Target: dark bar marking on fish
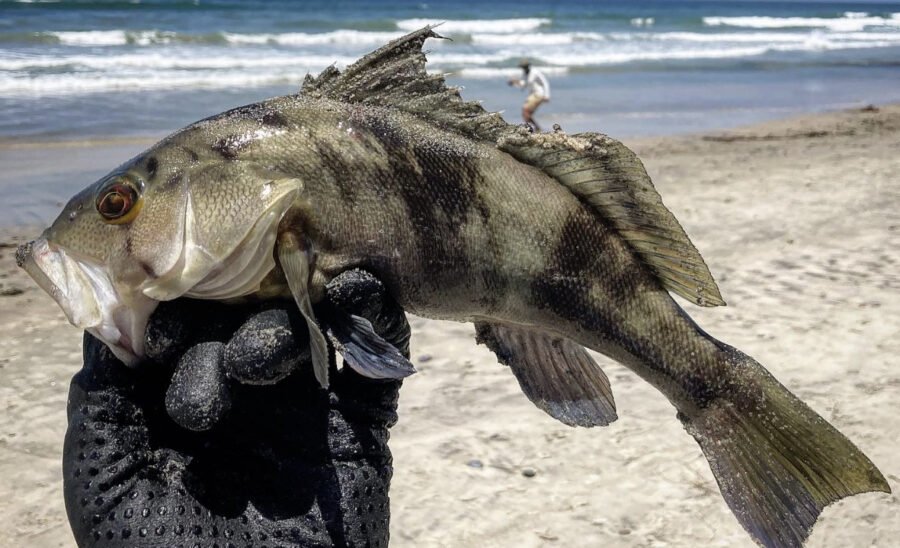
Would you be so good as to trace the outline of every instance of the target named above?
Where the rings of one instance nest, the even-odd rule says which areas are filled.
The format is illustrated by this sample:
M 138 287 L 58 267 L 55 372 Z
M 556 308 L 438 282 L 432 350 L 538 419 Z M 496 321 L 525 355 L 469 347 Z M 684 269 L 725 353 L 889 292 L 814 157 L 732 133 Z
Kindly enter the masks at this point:
M 272 110 L 268 110 L 262 117 L 260 120 L 263 125 L 275 128 L 283 128 L 287 127 L 291 124 L 286 117 L 278 111 Z
M 311 142 L 318 154 L 318 160 L 323 164 L 324 172 L 333 175 L 333 182 L 337 188 L 343 202 L 347 204 L 355 204 L 360 190 L 360 182 L 355 174 L 361 171 L 347 169 L 347 159 L 327 141 L 318 139 Z
M 261 125 L 271 127 L 285 128 L 291 125 L 289 121 L 282 113 L 268 105 L 261 103 L 255 103 L 238 107 L 224 113 L 225 116 L 232 119 L 243 119 L 252 120 Z
M 504 262 L 500 245 L 496 238 L 492 237 L 488 239 L 487 258 L 482 266 L 481 274 L 483 289 L 478 296 L 478 301 L 485 311 L 492 311 L 496 310 L 498 303 L 503 301 L 507 294 L 509 284 L 509 280 L 502 270 Z M 483 227 L 490 227 L 491 210 L 480 194 L 474 204 L 480 216 Z
M 396 126 L 390 123 L 383 116 L 373 116 L 363 117 L 354 118 L 355 123 L 362 123 L 375 135 L 382 144 L 385 150 L 401 148 L 408 148 L 412 145 L 406 137 Z
M 693 403 L 703 409 L 721 395 L 720 379 L 707 378 L 702 368 L 696 367 L 686 371 L 674 363 L 667 363 L 666 358 L 654 350 L 654 345 L 646 343 L 642 337 L 625 331 L 627 323 L 615 315 L 615 310 L 627 310 L 633 305 L 632 300 L 653 289 L 646 286 L 659 283 L 638 261 L 597 261 L 602 251 L 616 249 L 616 234 L 606 226 L 603 231 L 600 242 L 590 247 L 582 236 L 592 230 L 584 225 L 584 216 L 573 213 L 562 230 L 550 268 L 536 278 L 531 287 L 538 306 L 545 307 L 561 317 L 574 322 L 587 332 L 605 333 L 628 353 L 643 362 L 654 364 L 656 371 L 691 395 Z M 577 304 L 591 302 L 593 289 L 588 272 L 604 269 L 603 283 L 610 284 L 601 292 L 615 300 L 615 306 L 603 308 L 613 311 L 613 316 L 605 317 L 597 310 Z M 597 249 L 595 253 L 586 253 L 591 259 L 576 259 L 571 252 L 572 248 Z M 674 309 L 681 317 L 688 318 L 676 305 Z M 616 271 L 610 271 L 610 265 L 617 265 Z M 588 268 L 579 274 L 577 268 Z
M 212 150 L 217 151 L 225 160 L 232 160 L 236 159 L 240 151 L 248 145 L 248 140 L 240 135 L 231 135 L 226 137 L 220 138 L 211 146 Z
M 266 105 L 259 103 L 252 103 L 254 104 L 243 105 L 229 110 L 222 113 L 221 117 L 232 120 L 243 119 L 251 119 L 259 121 L 264 114 L 268 107 Z
M 481 173 L 468 162 L 462 162 L 459 157 L 435 155 L 432 149 L 410 144 L 390 126 L 384 125 L 376 135 L 386 151 L 399 196 L 405 205 L 414 226 L 419 228 L 414 236 L 422 258 L 422 275 L 427 284 L 432 287 L 455 286 L 460 283 L 459 272 L 473 272 L 471 259 L 462 242 L 462 232 L 465 228 L 470 214 L 487 211 L 486 205 L 476 206 L 480 198 L 476 189 L 483 183 Z
M 531 297 L 536 307 L 550 311 L 562 319 L 572 322 L 585 331 L 591 333 L 603 333 L 624 346 L 629 353 L 636 356 L 645 354 L 637 341 L 624 332 L 618 318 L 602 316 L 602 311 L 583 304 L 593 302 L 591 294 L 595 283 L 613 284 L 612 288 L 606 288 L 602 293 L 618 301 L 613 310 L 626 307 L 629 296 L 640 293 L 640 287 L 649 276 L 636 261 L 612 261 L 602 255 L 616 248 L 616 235 L 597 217 L 580 208 L 571 212 L 563 224 L 545 270 L 536 276 L 531 285 Z M 602 281 L 596 281 L 596 272 L 607 272 Z
M 565 320 L 574 322 L 583 330 L 593 333 L 605 333 L 631 355 L 646 363 L 654 363 L 658 372 L 683 388 L 691 396 L 698 408 L 704 408 L 721 395 L 720 381 L 714 378 L 708 379 L 700 367 L 686 371 L 675 364 L 666 363 L 665 358 L 654 351 L 654 345 L 646 344 L 642 337 L 624 331 L 626 322 L 616 316 L 615 310 L 627 310 L 634 304 L 630 301 L 649 291 L 658 291 L 657 281 L 641 262 L 626 259 L 612 260 L 603 257 L 603 253 L 613 253 L 622 246 L 614 231 L 594 215 L 579 209 L 571 213 L 563 226 L 547 269 L 536 277 L 532 285 L 532 296 L 536 306 L 547 309 Z M 614 307 L 603 307 L 613 314 L 605 318 L 599 309 L 578 304 L 592 302 L 593 284 L 601 283 L 609 285 L 600 292 L 616 301 Z M 601 281 L 597 281 L 592 272 L 606 272 Z M 676 305 L 680 317 L 689 318 Z M 573 249 L 589 250 L 573 254 Z
M 154 177 L 157 171 L 159 163 L 157 158 L 155 157 L 150 157 L 147 161 L 146 167 L 148 174 L 150 178 Z

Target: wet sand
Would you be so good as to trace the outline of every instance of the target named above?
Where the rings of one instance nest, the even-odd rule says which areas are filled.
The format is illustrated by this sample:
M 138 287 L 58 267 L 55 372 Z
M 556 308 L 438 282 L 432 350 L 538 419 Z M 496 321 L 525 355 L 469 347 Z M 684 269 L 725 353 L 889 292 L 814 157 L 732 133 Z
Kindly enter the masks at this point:
M 705 310 L 685 304 L 687 311 L 712 335 L 747 352 L 858 445 L 878 465 L 895 491 L 900 487 L 900 371 L 897 367 L 900 343 L 900 105 L 870 111 L 852 111 L 794 118 L 716 134 L 628 142 L 644 161 L 667 205 L 673 210 L 705 258 L 729 306 Z M 666 399 L 626 369 L 598 356 L 612 383 L 621 419 L 606 429 L 572 429 L 554 421 L 526 401 L 511 373 L 483 347 L 475 346 L 472 326 L 413 318 L 412 353 L 419 373 L 405 383 L 400 400 L 400 422 L 393 431 L 392 546 L 753 546 L 724 503 L 698 446 L 682 429 Z M 69 326 L 54 303 L 14 267 L 14 245 L 35 233 L 21 226 L 0 230 L 0 520 L 0 546 L 73 546 L 63 508 L 60 463 L 68 382 L 80 365 L 80 332 Z M 808 544 L 813 547 L 893 546 L 900 537 L 899 496 L 877 493 L 847 499 L 825 510 Z M 106 143 L 80 149 L 107 168 L 128 158 L 106 159 Z

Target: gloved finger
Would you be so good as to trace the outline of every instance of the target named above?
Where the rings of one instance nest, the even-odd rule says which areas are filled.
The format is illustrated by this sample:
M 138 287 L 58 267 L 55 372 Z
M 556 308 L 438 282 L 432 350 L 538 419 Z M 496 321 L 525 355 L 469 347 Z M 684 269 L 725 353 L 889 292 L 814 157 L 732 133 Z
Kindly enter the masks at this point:
M 166 393 L 165 402 L 167 412 L 172 419 L 183 428 L 194 431 L 203 431 L 208 430 L 217 424 L 231 408 L 231 395 L 230 388 L 223 369 L 223 359 L 225 352 L 225 345 L 218 342 L 199 343 L 191 348 L 181 357 Z
M 278 305 L 251 315 L 238 329 L 224 347 L 224 369 L 228 376 L 242 383 L 260 385 L 276 383 L 288 375 L 301 363 L 309 360 L 308 333 L 304 319 L 296 309 L 295 304 L 291 302 Z
M 198 342 L 219 341 L 227 341 L 247 315 L 247 308 L 242 306 L 231 306 L 216 302 L 187 299 L 178 300 L 160 303 L 151 316 L 145 331 L 145 355 L 151 361 L 162 364 L 175 364 L 180 356 L 189 348 Z

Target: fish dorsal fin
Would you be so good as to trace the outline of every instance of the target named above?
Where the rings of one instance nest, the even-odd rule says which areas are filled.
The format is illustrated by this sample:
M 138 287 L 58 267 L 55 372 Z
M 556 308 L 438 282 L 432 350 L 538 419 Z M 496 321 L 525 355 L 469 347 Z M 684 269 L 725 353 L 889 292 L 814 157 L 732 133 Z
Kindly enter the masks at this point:
M 448 87 L 443 75 L 429 75 L 425 69 L 426 57 L 422 47 L 427 38 L 444 38 L 434 32 L 430 25 L 394 40 L 341 71 L 332 66 L 326 69 L 315 78 L 308 74 L 300 90 L 302 95 L 326 98 L 342 102 L 395 108 L 422 118 L 443 127 L 474 137 L 493 140 L 508 126 L 498 113 L 488 113 L 478 102 L 467 102 L 462 99 L 458 88 Z
M 617 419 L 614 401 L 608 378 L 584 348 L 567 339 L 522 326 L 497 323 L 475 322 L 478 342 L 486 345 L 496 354 L 500 362 L 510 367 L 527 397 L 538 407 L 556 419 L 570 426 L 606 426 Z
M 565 186 L 595 209 L 626 241 L 646 265 L 651 268 L 665 288 L 700 306 L 719 306 L 725 304 L 715 282 L 704 261 L 673 214 L 666 208 L 641 162 L 633 152 L 621 143 L 602 134 L 588 133 L 570 135 L 560 132 L 541 134 L 518 131 L 508 133 L 499 139 L 498 147 L 520 161 L 539 168 Z

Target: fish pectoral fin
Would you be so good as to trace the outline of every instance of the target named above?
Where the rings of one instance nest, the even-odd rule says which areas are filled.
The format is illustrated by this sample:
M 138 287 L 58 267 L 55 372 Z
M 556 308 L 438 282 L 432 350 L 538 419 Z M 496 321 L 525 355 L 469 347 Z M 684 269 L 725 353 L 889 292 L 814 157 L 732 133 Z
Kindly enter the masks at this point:
M 497 323 L 475 322 L 478 342 L 487 346 L 496 354 L 500 362 L 510 367 L 527 397 L 538 407 L 556 419 L 570 426 L 606 426 L 617 419 L 614 400 L 608 378 L 583 347 L 566 338 L 524 327 Z
M 375 332 L 371 323 L 366 319 L 334 308 L 327 319 L 328 329 L 336 350 L 341 354 L 345 364 L 361 375 L 375 379 L 402 379 L 416 372 L 415 368 L 403 354 Z
M 294 234 L 287 232 L 279 236 L 277 247 L 277 255 L 289 287 L 299 310 L 306 320 L 309 333 L 309 340 L 311 356 L 315 377 L 323 388 L 327 388 L 329 384 L 329 364 L 327 343 L 317 323 L 310 299 L 308 287 L 310 276 L 310 264 L 308 251 L 301 244 L 301 240 Z

